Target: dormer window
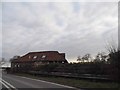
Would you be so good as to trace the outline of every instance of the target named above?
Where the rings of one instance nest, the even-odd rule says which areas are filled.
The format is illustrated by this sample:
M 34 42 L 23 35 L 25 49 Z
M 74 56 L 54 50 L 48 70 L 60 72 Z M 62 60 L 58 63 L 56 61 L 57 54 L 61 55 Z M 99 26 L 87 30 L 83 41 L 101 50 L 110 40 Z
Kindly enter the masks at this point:
M 43 55 L 42 58 L 45 58 L 46 56 L 47 55 Z
M 36 56 L 32 57 L 35 59 L 38 57 Z

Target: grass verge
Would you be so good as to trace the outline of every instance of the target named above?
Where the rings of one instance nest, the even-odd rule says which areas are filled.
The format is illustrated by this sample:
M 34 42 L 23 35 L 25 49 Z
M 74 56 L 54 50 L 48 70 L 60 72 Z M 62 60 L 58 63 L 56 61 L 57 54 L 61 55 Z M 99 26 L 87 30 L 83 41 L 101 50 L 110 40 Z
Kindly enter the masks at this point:
M 23 76 L 31 78 L 38 79 L 42 80 L 56 83 L 70 86 L 78 88 L 89 88 L 87 89 L 92 88 L 98 88 L 101 89 L 99 88 L 103 89 L 102 88 L 106 89 L 104 88 L 108 89 L 106 88 L 111 89 L 120 90 L 120 86 L 119 88 L 120 84 L 113 82 L 100 82 L 96 81 L 98 82 L 93 81 L 83 80 L 71 78 L 58 77 L 48 76 L 39 76 L 41 75 L 37 76 L 32 75 L 28 74 L 26 74 L 20 73 L 22 74 L 18 73 L 14 74 L 16 75 Z

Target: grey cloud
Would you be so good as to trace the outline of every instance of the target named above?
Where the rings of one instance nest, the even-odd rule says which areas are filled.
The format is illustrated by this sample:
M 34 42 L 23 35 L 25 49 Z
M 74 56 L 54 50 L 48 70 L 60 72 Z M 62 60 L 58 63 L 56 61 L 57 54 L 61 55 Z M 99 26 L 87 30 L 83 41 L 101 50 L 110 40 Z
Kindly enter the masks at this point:
M 73 6 L 70 4 L 48 3 L 44 3 L 39 3 L 9 3 L 5 3 L 3 10 L 3 43 L 3 56 L 7 58 L 9 58 L 17 54 L 18 55 L 22 55 L 31 51 L 53 50 L 57 50 L 61 52 L 65 52 L 69 61 L 74 60 L 76 59 L 78 55 L 84 55 L 85 53 L 89 53 L 94 54 L 101 51 L 105 51 L 105 46 L 104 39 L 108 38 L 117 34 L 117 15 L 114 13 L 117 13 L 117 9 L 116 4 L 112 3 L 80 3 L 80 11 L 76 13 L 73 12 Z M 62 25 L 58 25 L 60 21 Z

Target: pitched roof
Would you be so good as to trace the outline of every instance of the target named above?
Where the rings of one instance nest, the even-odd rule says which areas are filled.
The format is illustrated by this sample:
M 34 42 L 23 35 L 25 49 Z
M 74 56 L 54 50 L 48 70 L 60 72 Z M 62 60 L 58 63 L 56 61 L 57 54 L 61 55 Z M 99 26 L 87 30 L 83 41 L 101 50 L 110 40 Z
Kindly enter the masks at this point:
M 44 51 L 40 52 L 30 52 L 27 54 L 21 57 L 17 60 L 17 62 L 20 61 L 18 62 L 31 61 L 67 61 L 65 58 L 65 53 L 60 53 L 57 51 Z M 16 61 L 15 60 L 15 62 L 16 62 Z

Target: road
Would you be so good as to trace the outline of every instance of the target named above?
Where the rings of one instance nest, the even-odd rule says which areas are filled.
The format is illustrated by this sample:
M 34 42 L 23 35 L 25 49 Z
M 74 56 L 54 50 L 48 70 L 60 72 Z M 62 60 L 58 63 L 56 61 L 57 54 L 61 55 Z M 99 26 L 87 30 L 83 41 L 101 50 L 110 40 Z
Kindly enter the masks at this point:
M 40 90 L 45 90 L 43 89 L 47 90 L 51 90 L 55 89 L 56 90 L 57 89 L 64 90 L 62 89 L 67 90 L 77 90 L 75 88 L 68 86 L 58 84 L 54 83 L 41 80 L 29 78 L 27 77 L 18 76 L 10 74 L 3 73 L 2 76 L 2 80 L 1 78 L 2 82 L 1 82 L 3 86 L 3 87 L 8 88 L 5 90 L 22 90 L 26 89 L 29 90 L 27 89 L 31 90 L 29 89 L 33 90 L 37 90 L 35 89 Z

